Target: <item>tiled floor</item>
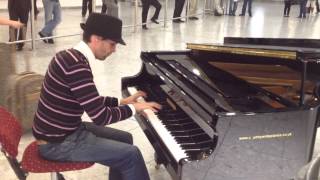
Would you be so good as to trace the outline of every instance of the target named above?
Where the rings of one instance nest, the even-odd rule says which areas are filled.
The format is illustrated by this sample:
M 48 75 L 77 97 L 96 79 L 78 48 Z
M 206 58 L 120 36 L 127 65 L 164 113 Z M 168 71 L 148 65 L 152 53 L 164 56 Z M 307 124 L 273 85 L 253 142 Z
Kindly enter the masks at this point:
M 225 36 L 257 37 L 308 38 L 320 39 L 320 26 L 319 15 L 312 15 L 306 19 L 298 19 L 298 5 L 292 6 L 291 18 L 282 18 L 283 7 L 282 3 L 271 2 L 267 3 L 261 2 L 254 2 L 253 7 L 253 17 L 225 16 L 216 17 L 211 14 L 200 16 L 200 20 L 179 24 L 173 24 L 168 21 L 168 26 L 164 28 L 162 23 L 159 25 L 153 24 L 149 24 L 150 29 L 146 31 L 138 27 L 135 33 L 132 27 L 124 29 L 124 38 L 128 46 L 123 46 L 119 45 L 116 52 L 104 62 L 97 62 L 93 67 L 95 75 L 95 80 L 99 90 L 102 95 L 121 97 L 120 90 L 120 83 L 121 77 L 134 75 L 139 72 L 141 65 L 139 55 L 141 51 L 154 50 L 178 50 L 185 49 L 185 42 L 210 43 L 220 43 Z M 0 79 L 5 79 L 9 74 L 31 71 L 44 74 L 52 56 L 58 51 L 66 48 L 70 48 L 80 40 L 81 36 L 78 35 L 70 37 L 63 37 L 55 39 L 55 45 L 44 44 L 42 41 L 37 41 L 35 45 L 35 50 L 32 51 L 30 43 L 26 45 L 25 49 L 20 52 L 13 53 L 13 59 L 9 63 L 7 59 L 0 59 Z M 154 167 L 153 150 L 134 118 L 112 125 L 113 127 L 130 131 L 134 136 L 134 141 L 140 148 L 147 164 L 151 179 L 156 180 L 165 180 L 171 178 L 163 167 L 157 170 Z M 80 14 L 80 9 L 74 8 L 63 8 L 63 19 L 56 31 L 56 35 L 60 36 L 80 33 L 79 23 L 83 20 Z M 99 165 L 94 165 L 94 167 L 80 171 L 63 173 L 67 179 L 94 179 L 98 180 L 106 179 L 107 169 Z M 123 20 L 125 25 L 133 24 L 133 8 L 129 2 L 122 2 L 120 5 L 120 16 Z M 1 178 L 7 180 L 12 180 L 17 179 L 4 157 L 0 154 L 0 170 Z M 19 148 L 20 158 L 24 148 L 32 139 L 30 132 L 26 132 L 23 137 Z M 49 179 L 49 174 L 30 174 L 28 179 Z M 0 41 L 7 41 L 7 27 L 0 27 Z M 43 10 L 35 24 L 36 33 L 40 29 L 43 23 Z M 0 105 L 4 105 L 5 94 L 0 89 Z M 168 14 L 172 14 L 172 4 L 170 4 Z M 1 11 L 0 16 L 7 16 L 7 12 Z M 319 145 L 318 140 L 315 147 L 317 155 Z M 141 8 L 139 8 L 138 19 L 140 23 L 140 16 Z M 154 11 L 151 7 L 149 14 Z M 241 5 L 240 3 L 238 11 L 239 12 Z M 163 17 L 163 10 L 160 17 Z

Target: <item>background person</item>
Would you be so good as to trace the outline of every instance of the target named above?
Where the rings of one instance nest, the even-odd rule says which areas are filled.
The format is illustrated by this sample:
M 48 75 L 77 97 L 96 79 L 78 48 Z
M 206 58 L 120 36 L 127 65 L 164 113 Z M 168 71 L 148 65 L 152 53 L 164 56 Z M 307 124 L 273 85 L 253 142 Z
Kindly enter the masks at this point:
M 11 42 L 21 40 L 25 40 L 26 38 L 27 29 L 27 25 L 29 17 L 29 13 L 31 8 L 31 2 L 28 0 L 8 0 L 8 4 L 9 16 L 10 20 L 19 21 L 26 25 L 24 26 L 23 26 L 18 29 L 10 27 L 9 30 L 9 37 L 10 37 L 9 41 Z M 18 50 L 22 50 L 24 45 L 24 43 L 17 43 L 16 45 L 16 49 Z

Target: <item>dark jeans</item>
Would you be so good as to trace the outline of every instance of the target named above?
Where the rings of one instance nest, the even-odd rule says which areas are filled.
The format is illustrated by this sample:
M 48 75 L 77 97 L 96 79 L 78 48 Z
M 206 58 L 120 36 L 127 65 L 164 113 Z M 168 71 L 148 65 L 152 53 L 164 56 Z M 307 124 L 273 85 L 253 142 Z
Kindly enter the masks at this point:
M 157 20 L 158 19 L 161 8 L 161 5 L 158 0 L 144 0 L 140 1 L 142 2 L 142 23 L 146 23 L 149 9 L 151 4 L 152 6 L 156 7 L 154 8 L 156 9 L 154 14 L 152 18 L 153 19 Z
M 181 17 L 181 15 L 185 1 L 186 0 L 175 0 L 174 12 L 173 17 L 174 18 Z
M 289 16 L 290 12 L 291 4 L 291 0 L 285 0 L 284 3 L 285 3 L 284 10 L 284 15 Z
M 237 4 L 239 3 L 232 0 L 230 0 L 229 3 L 229 15 L 235 15 L 237 8 Z
M 318 14 L 320 12 L 319 1 L 320 0 L 316 0 L 316 8 Z
M 248 5 L 248 10 L 249 16 L 252 16 L 252 10 L 251 12 L 252 4 L 252 0 L 244 0 L 242 8 L 242 13 L 240 14 L 245 15 L 246 9 Z
M 149 180 L 149 176 L 142 156 L 139 150 L 136 146 L 132 145 L 133 141 L 130 133 L 107 127 L 98 126 L 92 123 L 84 122 L 75 133 L 69 135 L 62 143 L 51 143 L 43 145 L 39 145 L 40 154 L 46 159 L 58 161 L 88 162 L 95 162 L 110 167 L 109 180 Z

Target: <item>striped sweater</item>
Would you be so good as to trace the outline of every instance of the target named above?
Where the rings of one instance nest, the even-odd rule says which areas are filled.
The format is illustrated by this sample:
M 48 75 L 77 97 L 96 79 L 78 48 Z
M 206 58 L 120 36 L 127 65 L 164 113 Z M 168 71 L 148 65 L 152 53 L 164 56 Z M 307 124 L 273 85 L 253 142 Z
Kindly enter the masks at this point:
M 37 110 L 35 116 L 33 126 L 33 134 L 36 139 L 45 140 L 49 142 L 61 142 L 69 135 L 76 131 L 82 122 L 81 117 L 85 111 L 94 123 L 102 126 L 126 119 L 132 115 L 132 112 L 129 106 L 118 106 L 118 98 L 100 96 L 93 81 L 93 77 L 89 63 L 85 56 L 77 50 L 73 49 L 69 49 L 58 53 L 57 53 L 51 62 L 46 73 L 41 92 Z

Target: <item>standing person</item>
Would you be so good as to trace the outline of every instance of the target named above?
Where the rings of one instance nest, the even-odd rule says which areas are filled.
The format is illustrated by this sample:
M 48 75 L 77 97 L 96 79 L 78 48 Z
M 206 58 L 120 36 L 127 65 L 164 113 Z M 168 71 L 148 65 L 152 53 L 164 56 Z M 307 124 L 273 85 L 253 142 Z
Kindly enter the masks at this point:
M 197 20 L 200 18 L 196 17 L 197 13 L 197 8 L 198 0 L 189 0 L 190 5 L 189 6 L 189 19 L 192 20 Z
M 42 30 L 38 33 L 41 38 L 53 36 L 53 31 L 56 27 L 61 21 L 61 8 L 59 0 L 42 0 L 44 9 L 45 19 L 45 25 Z M 54 44 L 54 40 L 51 38 L 49 39 L 45 39 L 43 40 L 45 43 Z
M 115 17 L 119 18 L 117 17 L 119 17 L 118 2 L 117 0 L 102 0 L 102 6 L 101 13 L 105 14 Z
M 0 25 L 7 25 L 13 28 L 17 28 L 16 29 L 23 27 L 21 26 L 24 26 L 24 24 L 18 21 L 15 21 L 0 17 Z
M 234 16 L 235 16 L 235 15 L 237 8 L 238 4 L 238 0 L 230 0 L 229 3 L 229 15 Z
M 319 0 L 316 0 L 316 13 L 320 13 Z
M 252 16 L 252 0 L 244 0 L 242 8 L 242 13 L 238 16 L 245 16 L 247 5 L 248 7 L 248 13 L 251 18 Z
M 158 0 L 141 0 L 142 4 L 142 24 L 143 22 L 142 28 L 146 30 L 147 29 L 148 29 L 146 25 L 146 24 L 148 13 L 150 6 L 150 5 L 154 6 L 156 10 L 155 11 L 153 17 L 152 16 L 151 21 L 157 24 L 159 24 L 158 19 L 161 8 L 161 5 Z
M 174 9 L 173 18 L 177 18 L 172 21 L 176 23 L 181 23 L 185 21 L 181 20 L 181 14 L 184 6 L 185 0 L 175 0 L 175 4 Z
M 306 10 L 307 0 L 300 0 L 300 9 L 298 18 L 306 18 Z
M 291 0 L 284 0 L 284 5 L 285 3 L 284 10 L 284 17 L 289 17 L 291 5 L 292 4 Z
M 56 54 L 49 65 L 44 81 L 40 96 L 38 107 L 33 124 L 33 134 L 37 141 L 39 149 L 40 155 L 47 159 L 57 161 L 86 162 L 94 162 L 110 167 L 109 180 L 149 180 L 149 176 L 142 156 L 139 150 L 136 146 L 132 145 L 133 141 L 131 133 L 104 126 L 106 125 L 127 119 L 137 112 L 139 113 L 146 109 L 156 111 L 162 107 L 154 102 L 144 102 L 140 103 L 136 102 L 137 98 L 147 95 L 141 91 L 133 95 L 121 100 L 113 97 L 106 97 L 100 96 L 95 85 L 91 67 L 93 61 L 99 60 L 103 61 L 116 50 L 117 43 L 125 45 L 121 35 L 122 27 L 122 21 L 114 17 L 98 13 L 91 13 L 88 18 L 85 24 L 80 24 L 83 31 L 83 40 L 73 48 L 62 51 Z M 82 122 L 81 117 L 85 111 L 93 122 Z
M 92 12 L 92 0 L 82 0 L 82 17 L 85 17 L 88 9 L 89 12 L 89 16 Z
M 27 26 L 29 15 L 29 14 L 31 7 L 31 2 L 28 0 L 8 0 L 8 4 L 9 16 L 10 20 L 17 21 L 19 21 L 25 25 L 18 29 L 16 29 L 12 27 L 9 28 L 9 37 L 10 37 L 9 41 L 11 42 L 19 40 L 25 40 L 26 38 Z M 20 51 L 21 50 L 23 49 L 24 43 L 19 43 L 17 44 L 16 45 L 16 49 Z

